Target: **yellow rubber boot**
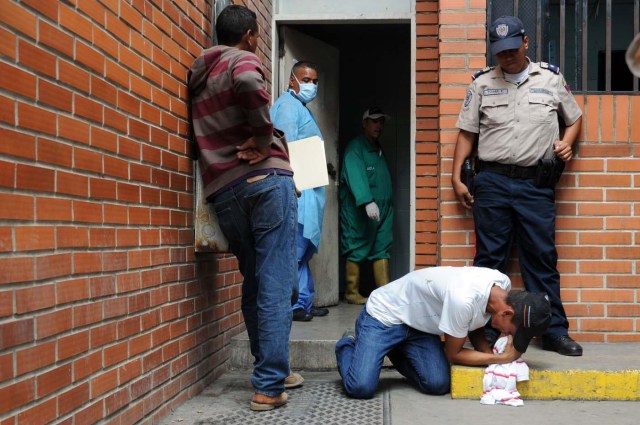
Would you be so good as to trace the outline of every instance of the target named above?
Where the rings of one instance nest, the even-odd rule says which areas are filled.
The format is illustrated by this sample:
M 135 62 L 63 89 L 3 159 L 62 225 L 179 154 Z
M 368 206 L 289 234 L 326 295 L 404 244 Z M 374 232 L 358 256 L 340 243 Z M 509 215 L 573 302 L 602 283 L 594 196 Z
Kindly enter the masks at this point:
M 360 269 L 359 264 L 347 260 L 345 266 L 346 287 L 345 288 L 345 298 L 348 303 L 353 304 L 361 305 L 366 303 L 367 299 L 359 294 L 359 289 Z
M 379 260 L 374 260 L 373 264 L 374 280 L 377 288 L 386 285 L 389 281 L 389 259 L 377 259 Z

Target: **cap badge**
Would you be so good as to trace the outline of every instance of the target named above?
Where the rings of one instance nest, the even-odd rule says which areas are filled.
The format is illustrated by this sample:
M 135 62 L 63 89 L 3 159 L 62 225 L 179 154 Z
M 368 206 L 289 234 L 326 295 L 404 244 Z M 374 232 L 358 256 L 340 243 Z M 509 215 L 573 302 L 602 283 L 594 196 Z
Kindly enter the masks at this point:
M 496 28 L 496 32 L 498 36 L 502 37 L 506 37 L 508 33 L 509 29 L 507 24 L 499 24 Z

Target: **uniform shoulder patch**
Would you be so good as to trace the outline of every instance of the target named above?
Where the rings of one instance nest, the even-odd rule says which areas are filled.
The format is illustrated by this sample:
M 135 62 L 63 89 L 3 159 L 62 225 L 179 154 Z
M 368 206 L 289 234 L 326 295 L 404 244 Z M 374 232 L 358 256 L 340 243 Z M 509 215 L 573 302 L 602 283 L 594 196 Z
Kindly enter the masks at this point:
M 558 66 L 544 62 L 540 62 L 540 67 L 544 69 L 550 70 L 552 72 L 556 74 L 560 74 L 560 70 Z
M 494 67 L 488 66 L 483 69 L 478 71 L 472 76 L 472 80 L 474 80 L 480 76 L 484 74 L 489 72 L 494 69 Z

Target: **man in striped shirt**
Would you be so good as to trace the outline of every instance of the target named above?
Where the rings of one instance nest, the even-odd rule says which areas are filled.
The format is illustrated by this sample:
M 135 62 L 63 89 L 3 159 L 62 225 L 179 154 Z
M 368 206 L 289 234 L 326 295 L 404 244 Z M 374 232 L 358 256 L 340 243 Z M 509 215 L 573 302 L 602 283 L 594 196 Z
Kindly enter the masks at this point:
M 229 243 L 230 249 L 238 259 L 244 279 L 242 290 L 242 310 L 250 341 L 251 351 L 255 359 L 252 381 L 255 391 L 250 406 L 252 410 L 270 410 L 287 402 L 287 395 L 284 390 L 301 384 L 303 379 L 299 374 L 289 374 L 289 336 L 291 325 L 291 301 L 297 282 L 296 242 L 297 212 L 296 193 L 285 140 L 281 132 L 274 131 L 269 115 L 269 101 L 262 64 L 255 53 L 260 35 L 255 13 L 244 7 L 232 5 L 223 10 L 216 21 L 216 34 L 220 44 L 203 51 L 190 68 L 188 78 L 193 133 L 197 144 L 205 195 L 216 211 L 221 229 Z

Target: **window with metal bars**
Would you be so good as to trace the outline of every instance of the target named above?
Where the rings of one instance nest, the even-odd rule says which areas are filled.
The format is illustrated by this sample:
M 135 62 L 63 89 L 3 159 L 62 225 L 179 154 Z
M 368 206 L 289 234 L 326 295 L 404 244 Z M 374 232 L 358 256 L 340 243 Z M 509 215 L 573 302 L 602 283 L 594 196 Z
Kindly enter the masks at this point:
M 503 15 L 518 16 L 522 21 L 529 37 L 529 46 L 528 55 L 532 61 L 545 61 L 559 66 L 565 78 L 574 91 L 587 92 L 639 92 L 639 79 L 633 77 L 626 65 L 624 57 L 626 49 L 633 38 L 640 30 L 640 0 L 487 0 L 487 27 L 494 20 Z M 495 58 L 489 54 L 488 62 L 491 66 L 496 64 Z

